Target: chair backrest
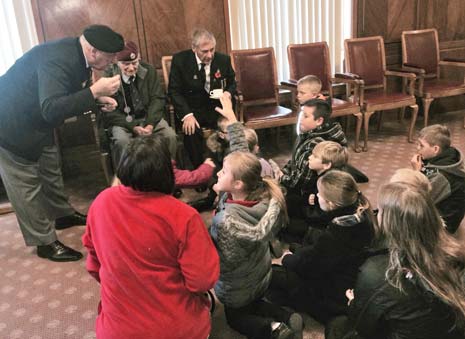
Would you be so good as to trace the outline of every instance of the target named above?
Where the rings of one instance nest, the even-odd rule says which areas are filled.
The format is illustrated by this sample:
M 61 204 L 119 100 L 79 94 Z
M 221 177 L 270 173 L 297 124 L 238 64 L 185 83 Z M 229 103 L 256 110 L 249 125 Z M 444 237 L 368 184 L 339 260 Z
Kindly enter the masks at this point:
M 237 50 L 231 51 L 231 57 L 232 65 L 235 70 L 238 90 L 243 95 L 244 105 L 248 106 L 266 104 L 278 104 L 277 75 L 277 71 L 274 50 L 273 48 L 261 48 L 259 49 Z
M 373 37 L 346 39 L 345 42 L 345 59 L 346 71 L 359 75 L 364 80 L 365 88 L 373 88 L 386 87 L 386 82 L 384 74 L 386 69 L 384 42 L 382 36 L 375 36 Z
M 329 49 L 326 42 L 314 42 L 316 43 L 298 44 L 292 44 L 288 45 L 287 50 L 290 72 L 290 78 L 293 80 L 298 80 L 307 75 L 315 75 L 322 81 L 322 91 L 326 93 L 331 92 L 330 82 L 331 74 L 331 70 Z
M 162 56 L 161 62 L 162 64 L 162 69 L 164 81 L 165 89 L 166 94 L 168 92 L 168 88 L 170 72 L 172 59 L 172 56 Z
M 436 29 L 426 29 L 422 30 L 406 31 L 401 33 L 402 49 L 402 58 L 403 64 L 406 64 L 421 68 L 425 70 L 426 74 L 430 74 L 439 75 L 439 62 L 440 58 L 439 53 L 439 49 L 438 34 Z

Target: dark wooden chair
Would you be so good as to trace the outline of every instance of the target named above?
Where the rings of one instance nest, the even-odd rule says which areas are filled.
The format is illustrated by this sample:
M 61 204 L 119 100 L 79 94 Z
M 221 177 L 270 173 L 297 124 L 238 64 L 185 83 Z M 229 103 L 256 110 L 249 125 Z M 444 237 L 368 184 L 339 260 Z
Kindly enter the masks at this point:
M 441 66 L 448 67 L 456 67 L 465 68 L 465 60 L 449 59 L 440 60 L 438 34 L 436 29 L 423 29 L 425 30 L 404 31 L 401 36 L 402 42 L 402 70 L 414 73 L 418 76 L 415 88 L 415 95 L 422 100 L 424 111 L 424 126 L 428 126 L 429 108 L 434 99 L 465 94 L 465 78 L 461 81 L 454 81 L 441 78 Z M 465 127 L 465 116 L 464 118 L 464 129 Z
M 165 89 L 165 93 L 168 93 L 168 89 L 170 72 L 172 59 L 172 56 L 162 56 L 161 60 L 163 77 Z M 175 117 L 174 106 L 170 103 L 168 95 L 166 98 L 167 102 L 166 109 L 168 116 L 168 121 L 170 125 L 174 130 L 176 126 L 175 121 Z
M 296 124 L 297 120 L 297 114 L 290 109 L 279 105 L 279 87 L 277 79 L 277 73 L 275 56 L 273 48 L 261 48 L 259 49 L 237 50 L 231 51 L 231 58 L 233 67 L 236 73 L 237 87 L 238 96 L 237 105 L 238 118 L 247 127 L 254 129 L 262 129 Z
M 359 104 L 359 99 L 358 97 L 359 89 L 363 82 L 349 74 L 336 73 L 336 77 L 331 77 L 331 69 L 329 49 L 326 42 L 315 42 L 317 43 L 297 44 L 292 44 L 287 47 L 288 58 L 290 70 L 290 80 L 281 82 L 282 87 L 289 88 L 292 92 L 292 102 L 295 103 L 294 110 L 298 110 L 299 106 L 296 99 L 296 93 L 297 81 L 304 76 L 312 74 L 318 77 L 322 83 L 322 93 L 331 97 L 332 111 L 331 118 L 353 115 L 356 117 L 356 125 L 354 147 L 355 151 L 360 151 L 359 146 L 359 138 L 363 117 Z M 333 93 L 333 83 L 346 83 L 346 92 L 345 99 L 334 98 Z
M 97 151 L 99 152 L 102 167 L 107 184 L 111 185 L 115 171 L 115 166 L 114 166 L 111 154 L 110 145 L 111 141 L 107 130 L 103 126 L 102 115 L 103 113 L 99 112 L 98 115 L 91 111 L 84 113 L 90 115 L 91 123 L 95 139 Z
M 360 104 L 364 118 L 364 145 L 363 150 L 367 151 L 369 120 L 375 111 L 381 111 L 402 108 L 409 106 L 412 110 L 412 116 L 408 132 L 408 141 L 413 142 L 413 133 L 418 111 L 418 107 L 413 92 L 413 88 L 416 77 L 413 73 L 386 70 L 386 63 L 384 46 L 384 42 L 381 36 L 358 38 L 345 40 L 345 58 L 346 70 L 364 81 L 364 87 L 361 88 L 360 97 Z M 387 76 L 401 77 L 408 81 L 408 86 L 404 86 L 402 92 L 387 92 Z

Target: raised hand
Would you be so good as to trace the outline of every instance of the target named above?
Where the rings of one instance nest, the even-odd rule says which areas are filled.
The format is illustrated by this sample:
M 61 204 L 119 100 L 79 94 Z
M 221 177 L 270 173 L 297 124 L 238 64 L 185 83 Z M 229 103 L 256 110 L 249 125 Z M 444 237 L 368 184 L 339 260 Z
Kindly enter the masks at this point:
M 222 103 L 222 108 L 218 107 L 215 108 L 216 111 L 222 115 L 228 120 L 228 124 L 231 124 L 238 121 L 232 107 L 232 102 L 230 96 L 224 95 L 220 98 L 221 105 Z

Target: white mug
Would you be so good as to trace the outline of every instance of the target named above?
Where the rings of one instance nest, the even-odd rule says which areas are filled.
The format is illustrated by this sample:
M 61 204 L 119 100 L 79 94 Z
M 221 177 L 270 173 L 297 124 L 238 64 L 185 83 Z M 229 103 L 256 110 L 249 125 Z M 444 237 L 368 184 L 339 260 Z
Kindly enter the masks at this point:
M 210 91 L 210 98 L 217 99 L 219 99 L 223 94 L 223 89 L 215 89 Z

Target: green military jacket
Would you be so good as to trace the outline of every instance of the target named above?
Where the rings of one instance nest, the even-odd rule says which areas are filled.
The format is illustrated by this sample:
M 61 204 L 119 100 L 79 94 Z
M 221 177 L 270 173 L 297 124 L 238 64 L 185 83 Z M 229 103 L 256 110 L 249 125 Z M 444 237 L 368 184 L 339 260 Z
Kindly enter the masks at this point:
M 124 127 L 130 131 L 136 126 L 140 125 L 144 127 L 148 125 L 156 126 L 163 117 L 165 106 L 165 96 L 155 68 L 151 65 L 141 61 L 140 62 L 135 81 L 135 84 L 140 94 L 146 114 L 144 118 L 133 119 L 131 122 L 126 121 L 127 114 L 123 110 L 125 105 L 124 103 L 123 86 L 121 85 L 117 93 L 113 97 L 118 101 L 118 107 L 112 112 L 104 113 L 104 127 L 109 128 L 116 126 Z M 104 76 L 110 77 L 122 73 L 117 64 L 113 64 L 105 71 Z

